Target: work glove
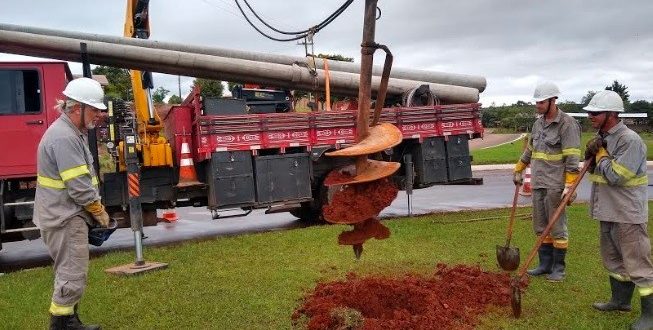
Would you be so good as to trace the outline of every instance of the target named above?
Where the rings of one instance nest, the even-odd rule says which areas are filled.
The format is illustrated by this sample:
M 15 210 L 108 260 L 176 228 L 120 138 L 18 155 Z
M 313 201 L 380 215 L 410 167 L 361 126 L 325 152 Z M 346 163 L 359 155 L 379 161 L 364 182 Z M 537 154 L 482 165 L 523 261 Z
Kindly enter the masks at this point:
M 597 153 L 598 153 L 600 148 L 605 148 L 605 145 L 603 140 L 600 136 L 596 136 L 588 141 L 586 145 L 585 156 L 585 160 L 590 160 L 595 157 Z
M 101 226 L 107 228 L 109 225 L 110 220 L 109 216 L 104 207 L 99 200 L 95 200 L 89 204 L 84 207 L 86 211 L 88 211 L 93 217 L 96 222 Z
M 570 190 L 577 178 L 579 174 L 577 173 L 566 172 L 565 175 L 565 187 L 561 195 L 561 199 L 563 199 L 568 195 Z M 567 202 L 567 205 L 571 205 L 575 200 L 577 196 L 577 192 L 575 190 Z
M 596 154 L 595 155 L 595 164 L 598 165 L 601 159 L 605 157 L 609 157 L 609 153 L 607 151 L 604 147 L 600 147 Z
M 513 183 L 516 185 L 523 185 L 523 178 L 522 174 L 523 170 L 527 167 L 527 164 L 526 164 L 520 160 L 519 160 L 515 166 L 514 172 L 513 175 Z

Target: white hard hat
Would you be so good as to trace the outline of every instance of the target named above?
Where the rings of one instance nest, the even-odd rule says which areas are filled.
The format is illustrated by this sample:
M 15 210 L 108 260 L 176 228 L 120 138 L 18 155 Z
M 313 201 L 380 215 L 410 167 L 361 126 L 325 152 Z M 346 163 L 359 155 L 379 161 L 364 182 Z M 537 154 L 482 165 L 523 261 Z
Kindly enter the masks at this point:
M 544 82 L 537 85 L 534 92 L 533 98 L 535 102 L 539 102 L 555 97 L 559 97 L 560 93 L 559 89 L 554 83 L 550 82 Z
M 613 91 L 609 90 L 603 90 L 598 92 L 593 96 L 588 105 L 583 108 L 585 110 L 589 112 L 602 112 L 606 111 L 613 112 L 624 112 L 624 106 L 623 101 L 619 94 Z
M 93 79 L 82 77 L 70 81 L 63 92 L 63 94 L 69 98 L 84 104 L 91 106 L 100 110 L 105 110 L 106 108 L 104 102 L 104 92 L 100 84 Z

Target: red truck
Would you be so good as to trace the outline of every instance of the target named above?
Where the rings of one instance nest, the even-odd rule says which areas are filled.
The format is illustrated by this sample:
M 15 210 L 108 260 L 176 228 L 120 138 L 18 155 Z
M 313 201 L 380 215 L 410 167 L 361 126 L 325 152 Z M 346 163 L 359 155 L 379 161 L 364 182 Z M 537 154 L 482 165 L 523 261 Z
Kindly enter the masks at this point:
M 254 106 L 266 107 L 265 102 L 241 98 L 202 98 L 199 90 L 194 90 L 181 105 L 173 107 L 163 119 L 166 136 L 173 149 L 174 166 L 142 167 L 140 175 L 140 201 L 142 205 L 144 226 L 157 223 L 156 210 L 182 206 L 207 206 L 217 219 L 228 214 L 245 215 L 257 208 L 266 208 L 268 212 L 288 211 L 301 219 L 309 221 L 318 219 L 326 196 L 322 183 L 326 173 L 348 161 L 324 156 L 324 152 L 354 143 L 356 110 L 348 110 L 304 113 L 280 112 L 251 113 Z M 61 93 L 72 76 L 66 62 L 3 62 L 0 68 L 0 243 L 38 237 L 38 231 L 31 222 L 36 172 L 36 149 L 42 134 L 59 115 L 54 108 L 55 100 L 63 97 Z M 392 177 L 403 189 L 409 181 L 417 188 L 438 184 L 474 183 L 467 140 L 483 136 L 479 103 L 464 104 L 384 108 L 380 121 L 394 123 L 403 133 L 403 143 L 381 153 L 376 157 L 402 163 L 402 169 Z M 126 173 L 116 166 L 116 171 L 102 174 L 101 192 L 104 204 L 112 217 L 119 219 L 122 227 L 129 227 L 129 203 Z M 122 131 L 135 125 L 135 114 L 127 107 L 116 103 L 108 119 L 113 133 L 103 140 L 111 150 L 124 138 Z M 179 167 L 183 142 L 189 145 L 200 184 L 184 187 L 179 185 Z M 404 155 L 411 155 L 414 166 L 414 180 L 405 180 Z M 257 95 L 275 92 L 262 89 Z

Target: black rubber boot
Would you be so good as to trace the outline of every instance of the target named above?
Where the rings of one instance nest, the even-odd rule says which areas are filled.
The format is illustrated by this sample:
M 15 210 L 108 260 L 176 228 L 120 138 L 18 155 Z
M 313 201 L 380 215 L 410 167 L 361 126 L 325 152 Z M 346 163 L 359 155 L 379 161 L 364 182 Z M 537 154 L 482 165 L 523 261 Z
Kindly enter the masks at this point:
M 97 325 L 83 325 L 80 320 L 77 314 L 68 315 L 58 316 L 51 315 L 50 320 L 50 330 L 99 330 L 102 328 Z
M 640 298 L 641 304 L 641 315 L 639 319 L 635 323 L 631 325 L 631 330 L 646 330 L 653 329 L 653 295 L 648 295 Z
M 626 312 L 631 311 L 631 301 L 635 286 L 635 284 L 631 281 L 620 281 L 610 276 L 609 276 L 612 297 L 609 302 L 598 302 L 591 305 L 596 309 L 602 311 L 621 311 Z
M 537 268 L 526 271 L 531 276 L 538 276 L 551 273 L 553 262 L 553 244 L 542 244 L 538 250 L 539 264 Z
M 565 276 L 565 265 L 566 267 L 565 259 L 567 250 L 563 249 L 553 248 L 553 264 L 551 272 L 546 278 L 549 282 L 560 282 L 564 280 Z

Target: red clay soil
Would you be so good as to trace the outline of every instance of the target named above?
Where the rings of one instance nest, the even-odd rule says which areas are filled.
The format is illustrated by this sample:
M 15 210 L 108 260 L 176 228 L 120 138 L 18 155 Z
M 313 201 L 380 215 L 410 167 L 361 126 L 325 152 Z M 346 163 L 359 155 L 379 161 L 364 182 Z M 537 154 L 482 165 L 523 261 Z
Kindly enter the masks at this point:
M 386 277 L 360 277 L 355 274 L 349 273 L 346 280 L 318 284 L 313 292 L 307 295 L 303 300 L 303 304 L 291 315 L 294 327 L 305 327 L 312 330 L 323 329 L 473 329 L 478 323 L 478 317 L 485 312 L 490 305 L 509 309 L 511 301 L 510 278 L 508 273 L 495 273 L 484 271 L 476 266 L 458 265 L 451 267 L 438 263 L 434 274 L 430 276 L 406 275 L 394 278 Z
M 343 172 L 338 170 L 332 170 L 327 176 L 324 180 L 324 185 L 328 185 L 326 186 L 333 185 L 342 184 L 346 182 L 348 182 L 354 177 L 347 172 Z
M 348 224 L 352 224 L 364 221 L 371 218 L 374 218 L 396 198 L 398 191 L 395 185 L 386 179 L 383 179 L 370 182 L 343 186 L 342 189 L 334 193 L 328 205 L 323 207 L 323 214 L 325 219 L 331 223 Z
M 388 228 L 382 224 L 380 222 L 377 218 L 370 218 L 363 222 L 354 224 L 354 229 L 350 231 L 343 231 L 338 237 L 338 243 L 341 245 L 351 245 L 362 244 L 366 241 L 372 238 L 375 238 L 380 240 L 388 238 L 390 236 L 390 232 Z

